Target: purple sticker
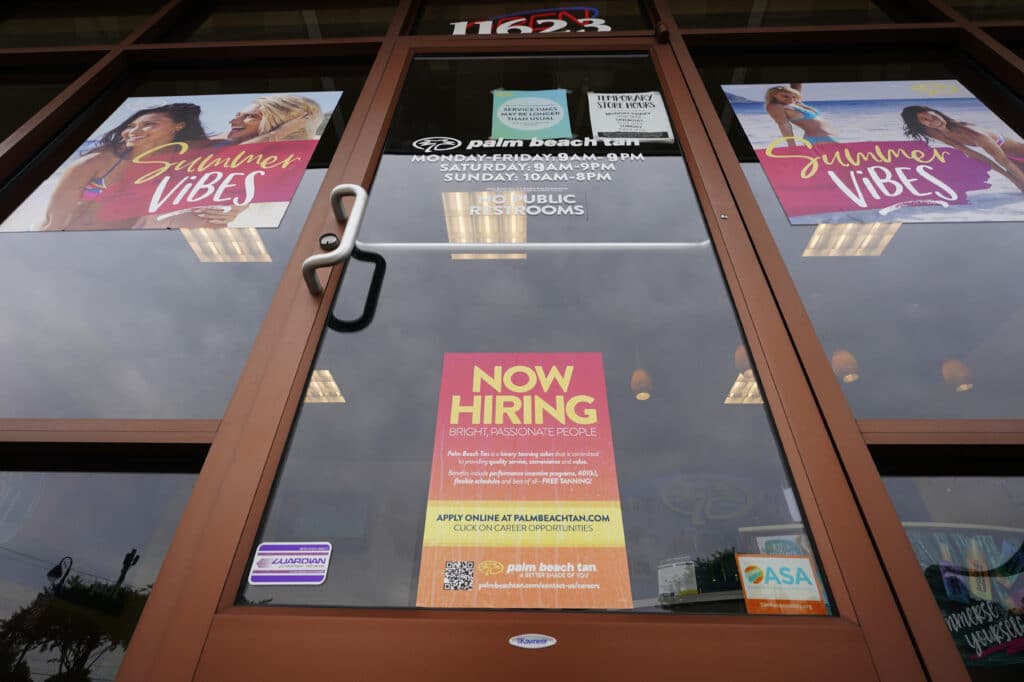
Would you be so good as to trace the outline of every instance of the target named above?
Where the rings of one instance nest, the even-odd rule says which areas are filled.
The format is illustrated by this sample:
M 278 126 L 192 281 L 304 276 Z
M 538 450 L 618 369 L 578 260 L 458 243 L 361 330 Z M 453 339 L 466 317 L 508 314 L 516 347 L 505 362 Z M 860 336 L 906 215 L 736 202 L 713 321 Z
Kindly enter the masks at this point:
M 248 581 L 250 585 L 320 585 L 325 582 L 329 566 L 332 547 L 330 542 L 265 542 L 258 546 L 250 569 Z

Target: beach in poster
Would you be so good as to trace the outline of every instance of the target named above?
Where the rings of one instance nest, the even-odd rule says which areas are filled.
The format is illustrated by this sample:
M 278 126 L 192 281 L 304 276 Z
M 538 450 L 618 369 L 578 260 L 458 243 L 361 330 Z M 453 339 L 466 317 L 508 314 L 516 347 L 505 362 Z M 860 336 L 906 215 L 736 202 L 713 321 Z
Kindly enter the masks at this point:
M 982 103 L 967 87 L 955 80 L 914 81 L 786 83 L 726 85 L 722 87 L 791 224 L 900 222 L 905 223 L 1018 221 L 1024 213 L 1024 148 L 1020 135 Z
M 0 231 L 112 230 L 243 227 L 277 228 L 342 95 L 340 91 L 319 92 L 259 93 L 128 98 L 0 225 Z

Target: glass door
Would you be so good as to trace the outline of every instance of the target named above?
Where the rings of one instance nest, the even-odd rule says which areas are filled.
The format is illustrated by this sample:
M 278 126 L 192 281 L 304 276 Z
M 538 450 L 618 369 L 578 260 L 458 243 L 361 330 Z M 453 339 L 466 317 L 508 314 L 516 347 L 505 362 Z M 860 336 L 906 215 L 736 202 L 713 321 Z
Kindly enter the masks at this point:
M 903 679 L 920 679 L 920 669 L 895 609 L 859 595 L 887 589 L 872 553 L 845 563 L 867 539 L 846 493 L 827 503 L 810 499 L 806 476 L 839 469 L 801 457 L 798 409 L 787 414 L 780 397 L 791 380 L 756 371 L 765 341 L 743 332 L 752 317 L 723 246 L 707 175 L 694 180 L 694 148 L 677 125 L 680 88 L 670 93 L 659 74 L 674 68 L 670 53 L 639 39 L 596 53 L 552 40 L 552 52 L 475 54 L 452 49 L 452 42 L 426 40 L 395 52 L 342 177 L 364 180 L 370 193 L 357 239 L 354 257 L 327 284 L 336 297 L 318 308 L 319 343 L 298 328 L 286 341 L 305 348 L 289 403 L 295 407 L 274 430 L 261 423 L 258 400 L 249 421 L 270 454 L 240 534 L 220 533 L 236 550 L 222 582 L 217 610 L 193 621 L 206 628 L 197 680 L 317 672 L 401 680 L 431 669 L 434 675 L 508 677 L 572 669 L 575 674 L 629 674 L 673 667 L 731 678 L 783 667 L 797 678 L 876 679 L 898 670 Z M 295 317 L 319 299 L 299 290 Z

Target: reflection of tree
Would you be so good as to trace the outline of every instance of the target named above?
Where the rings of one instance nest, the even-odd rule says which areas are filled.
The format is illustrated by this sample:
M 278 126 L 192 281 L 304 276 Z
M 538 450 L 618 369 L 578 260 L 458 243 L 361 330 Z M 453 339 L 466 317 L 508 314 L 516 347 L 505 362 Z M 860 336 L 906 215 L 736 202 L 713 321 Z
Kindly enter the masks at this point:
M 30 672 L 27 664 L 19 658 L 19 653 L 21 649 L 12 645 L 4 639 L 0 639 L 0 671 L 3 675 L 3 679 L 13 682 L 28 682 L 31 678 Z
M 710 592 L 741 589 L 735 555 L 735 548 L 716 551 L 706 557 L 696 557 L 695 562 L 695 571 L 701 592 Z
M 54 655 L 50 660 L 58 665 L 58 672 L 47 678 L 47 682 L 90 682 L 90 668 L 105 654 L 126 647 L 148 596 L 148 590 L 97 582 L 85 583 L 76 575 L 58 587 L 46 588 L 28 605 L 17 610 L 5 621 L 0 622 L 0 678 L 7 680 L 29 680 L 28 668 L 24 661 L 26 654 L 33 650 Z

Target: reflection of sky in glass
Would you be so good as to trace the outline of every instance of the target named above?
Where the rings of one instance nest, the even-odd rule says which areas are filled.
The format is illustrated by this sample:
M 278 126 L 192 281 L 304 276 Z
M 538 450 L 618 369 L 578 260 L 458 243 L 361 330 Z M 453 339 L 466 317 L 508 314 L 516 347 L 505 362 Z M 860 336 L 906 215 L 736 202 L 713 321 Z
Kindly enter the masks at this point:
M 279 228 L 258 230 L 271 262 L 202 263 L 177 230 L 4 234 L 0 260 L 8 282 L 21 282 L 17 296 L 7 295 L 0 302 L 0 374 L 0 416 L 14 418 L 150 418 L 217 419 L 221 416 L 325 171 L 308 169 Z
M 758 527 L 791 523 L 786 532 L 799 534 L 782 490 L 788 487 L 763 405 L 724 404 L 722 396 L 736 378 L 734 351 L 741 341 L 711 251 L 682 254 L 531 254 L 526 261 L 452 261 L 445 255 L 386 254 L 388 269 L 375 321 L 364 331 L 352 335 L 328 332 L 316 363 L 345 385 L 345 405 L 304 405 L 260 540 L 311 538 L 331 541 L 336 548 L 327 584 L 317 590 L 245 588 L 243 595 L 253 601 L 270 598 L 276 603 L 410 606 L 415 600 L 415 581 L 432 452 L 442 357 L 445 352 L 601 352 L 604 364 L 634 597 L 638 601 L 657 598 L 657 564 L 679 554 L 703 557 L 732 547 L 757 552 Z M 351 318 L 362 306 L 361 293 L 368 274 L 361 263 L 353 263 L 335 311 L 340 318 Z M 651 375 L 654 388 L 650 401 L 636 401 L 629 379 L 639 363 Z
M 46 573 L 68 555 L 73 561 L 68 579 L 77 578 L 86 583 L 114 584 L 121 572 L 123 556 L 134 548 L 141 555 L 138 563 L 127 572 L 124 586 L 145 590 L 154 582 L 196 477 L 192 474 L 132 474 L 0 472 L 0 619 L 6 619 L 19 609 L 30 604 L 41 591 L 51 585 Z M 93 679 L 114 679 L 123 651 L 102 654 L 92 669 Z M 48 662 L 56 654 L 32 651 L 25 657 L 35 675 L 41 677 L 57 672 L 55 664 Z
M 454 160 L 413 161 L 414 140 L 443 133 L 462 140 L 486 139 L 491 113 L 491 90 L 497 82 L 507 89 L 565 88 L 575 134 L 589 129 L 586 92 L 624 92 L 658 88 L 647 56 L 425 60 L 414 61 L 370 195 L 361 240 L 388 262 L 373 323 L 356 333 L 326 332 L 315 364 L 344 388 L 345 404 L 302 404 L 258 541 L 331 541 L 334 551 L 326 584 L 313 588 L 243 586 L 241 598 L 250 603 L 410 607 L 415 602 L 444 353 L 600 353 L 603 363 L 634 606 L 658 610 L 660 572 L 684 555 L 698 561 L 697 580 L 708 600 L 684 609 L 744 613 L 733 551 L 758 553 L 783 526 L 790 545 L 804 535 L 767 411 L 755 401 L 726 403 L 724 396 L 737 379 L 737 349 L 743 342 L 683 159 L 675 146 L 651 144 L 628 150 L 637 156 L 616 160 L 603 181 L 537 180 L 529 183 L 446 180 L 441 164 Z M 492 199 L 500 193 L 540 205 L 531 195 L 573 194 L 585 212 L 549 216 L 535 211 L 524 221 L 479 220 L 461 231 L 452 226 L 465 211 L 456 199 Z M 451 259 L 470 232 L 483 243 L 506 227 L 529 257 L 510 260 Z M 349 264 L 333 313 L 340 319 L 356 319 L 362 311 L 372 266 L 355 260 Z M 588 242 L 643 241 L 643 249 L 600 251 L 585 247 Z M 636 400 L 635 377 L 641 368 L 650 378 L 649 400 Z M 528 155 L 521 162 L 542 162 L 529 147 L 494 151 Z M 548 251 L 532 248 L 552 242 L 569 243 L 568 249 Z M 495 161 L 473 153 L 470 163 Z M 667 248 L 669 242 L 690 244 L 683 250 Z M 426 244 L 447 250 L 415 251 Z
M 841 384 L 856 416 L 863 419 L 958 418 L 1022 418 L 1024 410 L 1020 387 L 1024 360 L 1024 295 L 1015 284 L 1024 247 L 1023 223 L 904 223 L 879 257 L 803 257 L 815 226 L 790 226 L 759 164 L 745 164 L 743 168 L 827 354 L 843 348 L 855 355 L 861 369 L 858 382 Z M 973 377 L 973 390 L 959 392 L 943 378 L 943 363 L 953 360 L 965 363 Z

